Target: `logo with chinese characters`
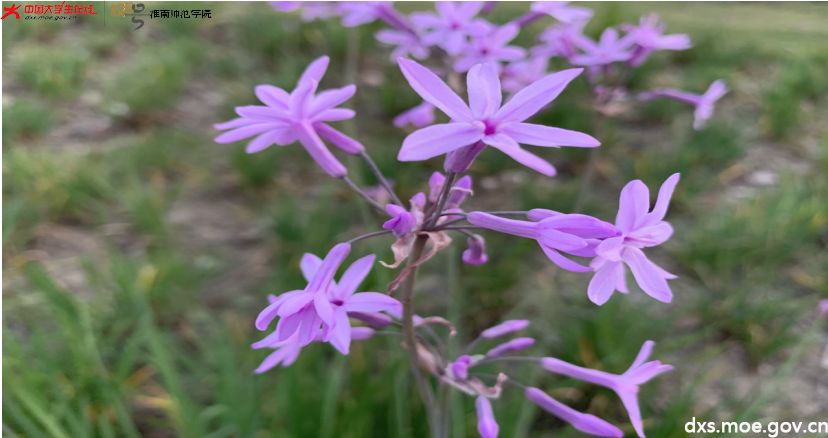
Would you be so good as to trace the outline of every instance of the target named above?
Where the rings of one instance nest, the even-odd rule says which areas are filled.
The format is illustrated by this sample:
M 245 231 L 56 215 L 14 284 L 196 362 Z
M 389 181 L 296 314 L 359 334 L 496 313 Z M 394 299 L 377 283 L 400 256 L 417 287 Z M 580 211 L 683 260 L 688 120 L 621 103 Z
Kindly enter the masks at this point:
M 143 3 L 122 2 L 124 3 L 115 3 L 111 5 L 111 17 L 131 17 L 133 23 L 139 24 L 134 30 L 140 29 L 144 24 L 144 20 L 136 18 L 143 16 L 151 17 L 149 19 L 162 18 L 212 18 L 211 14 L 211 10 L 171 10 L 167 9 L 159 10 L 160 9 L 151 10 L 150 13 L 144 13 L 145 7 Z
M 4 19 L 13 14 L 16 19 L 21 19 L 20 13 L 26 14 L 23 19 L 72 19 L 79 15 L 88 15 L 92 14 L 97 15 L 92 4 L 86 5 L 66 5 L 64 1 L 62 4 L 48 4 L 20 5 L 12 4 L 11 7 L 3 7 L 4 15 L 0 19 Z M 19 11 L 22 6 L 23 12 Z M 37 15 L 36 17 L 29 15 Z

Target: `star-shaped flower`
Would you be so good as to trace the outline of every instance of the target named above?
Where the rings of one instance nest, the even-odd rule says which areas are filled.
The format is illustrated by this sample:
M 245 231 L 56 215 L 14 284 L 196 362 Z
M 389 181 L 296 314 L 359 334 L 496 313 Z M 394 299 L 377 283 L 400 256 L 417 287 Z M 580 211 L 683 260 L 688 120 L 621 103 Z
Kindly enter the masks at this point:
M 455 55 L 462 51 L 467 42 L 467 37 L 471 35 L 482 35 L 490 31 L 490 25 L 483 19 L 474 19 L 486 2 L 479 1 L 468 1 L 462 2 L 442 1 L 435 4 L 437 15 L 425 12 L 414 12 L 410 16 L 415 28 L 423 32 L 422 43 L 426 46 L 438 45 L 451 55 Z
M 588 20 L 592 17 L 593 13 L 590 9 L 568 5 L 569 1 L 536 1 L 531 6 L 532 12 L 540 12 L 545 13 L 564 23 L 567 23 L 575 21 Z
M 516 37 L 520 29 L 516 24 L 509 24 L 499 27 L 492 26 L 490 31 L 484 34 L 471 36 L 471 41 L 461 51 L 454 65 L 454 70 L 458 72 L 465 72 L 477 64 L 491 64 L 499 74 L 501 67 L 500 61 L 510 62 L 522 59 L 527 55 L 525 49 L 517 46 L 508 46 L 507 44 Z
M 329 59 L 326 55 L 310 64 L 300 78 L 294 91 L 289 94 L 281 88 L 269 85 L 256 86 L 256 95 L 265 106 L 251 106 L 237 107 L 236 111 L 240 118 L 214 125 L 217 130 L 230 130 L 215 138 L 216 142 L 224 144 L 256 136 L 246 147 L 248 153 L 258 152 L 275 143 L 281 146 L 288 145 L 298 140 L 322 168 L 333 177 L 338 178 L 347 175 L 347 170 L 330 152 L 319 137 L 323 137 L 348 154 L 356 155 L 365 150 L 362 145 L 324 122 L 343 120 L 351 118 L 356 114 L 352 109 L 334 108 L 354 95 L 356 88 L 353 84 L 340 89 L 328 90 L 316 94 L 317 85 L 327 68 Z
M 715 103 L 729 91 L 726 86 L 723 80 L 715 80 L 705 93 L 701 95 L 691 93 L 676 89 L 662 88 L 643 93 L 637 97 L 641 100 L 649 100 L 661 97 L 669 98 L 688 103 L 695 106 L 694 119 L 694 129 L 699 130 L 703 128 L 708 120 L 712 117 L 715 107 Z
M 627 25 L 622 27 L 628 33 L 623 39 L 634 43 L 636 46 L 633 51 L 633 56 L 629 59 L 629 64 L 634 67 L 641 65 L 652 52 L 656 50 L 684 50 L 692 47 L 689 36 L 685 34 L 663 35 L 667 25 L 659 24 L 659 18 L 657 14 L 652 14 L 647 17 L 641 17 L 639 26 Z
M 479 64 L 471 69 L 467 76 L 469 106 L 438 77 L 428 69 L 413 61 L 401 58 L 398 62 L 404 75 L 412 87 L 423 99 L 437 107 L 452 119 L 452 123 L 433 125 L 415 132 L 406 137 L 398 156 L 400 161 L 418 161 L 449 153 L 464 147 L 480 142 L 500 150 L 519 162 L 548 176 L 556 174 L 554 167 L 546 161 L 520 147 L 519 143 L 548 147 L 570 146 L 581 147 L 595 147 L 601 144 L 591 136 L 578 132 L 522 122 L 533 115 L 560 94 L 569 82 L 581 73 L 582 69 L 572 69 L 548 75 L 515 94 L 505 105 L 501 106 L 502 99 L 500 81 L 493 67 Z M 467 164 L 471 164 L 472 156 Z

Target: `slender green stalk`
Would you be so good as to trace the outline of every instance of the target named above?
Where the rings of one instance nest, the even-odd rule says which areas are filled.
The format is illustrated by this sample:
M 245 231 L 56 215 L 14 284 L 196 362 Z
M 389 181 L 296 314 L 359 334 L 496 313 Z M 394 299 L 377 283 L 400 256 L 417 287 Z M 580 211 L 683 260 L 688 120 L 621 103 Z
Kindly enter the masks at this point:
M 413 322 L 413 295 L 417 269 L 415 266 L 402 285 L 401 299 L 403 306 L 403 332 L 410 365 L 424 405 L 432 435 L 435 438 L 439 437 L 439 424 L 435 410 L 433 389 L 422 373 L 417 348 L 416 334 Z M 419 260 L 422 255 L 428 237 L 424 235 L 416 238 L 408 262 L 409 266 Z

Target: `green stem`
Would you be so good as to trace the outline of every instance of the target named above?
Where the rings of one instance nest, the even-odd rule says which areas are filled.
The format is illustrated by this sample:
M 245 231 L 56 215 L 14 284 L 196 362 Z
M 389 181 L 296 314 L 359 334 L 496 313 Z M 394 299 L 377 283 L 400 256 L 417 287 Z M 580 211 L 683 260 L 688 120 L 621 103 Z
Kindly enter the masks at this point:
M 439 436 L 439 422 L 436 416 L 433 390 L 429 383 L 423 375 L 418 355 L 415 329 L 413 323 L 413 300 L 414 286 L 416 279 L 417 269 L 415 266 L 402 284 L 401 300 L 403 305 L 403 332 L 409 360 L 412 371 L 425 408 L 432 436 L 436 438 Z M 419 260 L 422 255 L 428 237 L 425 235 L 416 237 L 408 262 L 409 266 Z

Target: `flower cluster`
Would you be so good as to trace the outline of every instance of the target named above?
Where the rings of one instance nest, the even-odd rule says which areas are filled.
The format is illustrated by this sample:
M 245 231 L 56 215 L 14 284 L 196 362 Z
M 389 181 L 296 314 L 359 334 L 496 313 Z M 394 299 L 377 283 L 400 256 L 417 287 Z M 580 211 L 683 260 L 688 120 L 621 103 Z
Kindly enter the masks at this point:
M 588 215 L 537 208 L 526 211 L 464 211 L 461 204 L 473 193 L 472 177 L 464 174 L 489 145 L 548 178 L 556 175 L 555 166 L 522 146 L 598 148 L 600 132 L 583 133 L 531 122 L 533 116 L 546 111 L 573 80 L 584 80 L 593 92 L 597 117 L 612 117 L 611 103 L 628 95 L 627 78 L 656 50 L 682 50 L 692 46 L 687 35 L 664 35 L 665 27 L 654 14 L 637 24 L 605 29 L 596 43 L 582 32 L 593 11 L 563 2 L 535 2 L 528 13 L 506 24 L 493 24 L 485 19 L 495 2 L 437 2 L 435 12 L 398 13 L 390 2 L 271 2 L 277 11 L 300 11 L 304 21 L 337 17 L 349 28 L 379 20 L 389 26 L 374 35 L 382 43 L 393 47 L 391 57 L 423 103 L 395 117 L 394 126 L 409 129 L 396 157 L 402 162 L 421 161 L 444 155 L 443 173 L 434 172 L 423 189 L 404 204 L 362 144 L 327 124 L 356 116 L 354 111 L 337 107 L 355 94 L 355 86 L 316 92 L 330 61 L 324 56 L 310 64 L 291 93 L 266 84 L 256 87 L 256 96 L 265 106 L 237 107 L 239 118 L 214 126 L 224 132 L 215 139 L 223 144 L 253 137 L 246 147 L 251 154 L 274 144 L 284 146 L 298 141 L 327 174 L 342 180 L 374 207 L 383 220 L 382 229 L 336 244 L 323 259 L 305 253 L 299 266 L 308 283 L 305 288 L 269 297 L 270 303 L 258 316 L 255 327 L 264 332 L 278 318 L 275 329 L 252 347 L 275 349 L 254 372 L 258 373 L 295 362 L 302 348 L 313 342 L 329 343 L 342 354 L 349 354 L 351 342 L 381 335 L 401 336 L 435 437 L 441 435 L 440 407 L 423 368 L 439 383 L 475 397 L 479 434 L 485 438 L 498 437 L 499 430 L 491 401 L 499 398 L 506 384 L 519 388 L 528 400 L 587 434 L 621 438 L 621 429 L 600 418 L 571 409 L 537 388 L 527 387 L 503 371 L 495 375 L 477 373 L 479 367 L 524 361 L 556 374 L 610 388 L 618 394 L 639 437 L 645 437 L 637 396 L 639 386 L 673 367 L 649 359 L 654 343 L 647 340 L 629 370 L 619 375 L 574 365 L 554 358 L 512 355 L 537 345 L 532 337 L 517 337 L 475 355 L 478 345 L 528 328 L 529 320 L 510 320 L 482 332 L 455 357 L 451 357 L 431 324 L 446 326 L 450 337 L 458 333 L 453 324 L 440 316 L 416 316 L 413 306 L 417 268 L 452 243 L 451 235 L 458 232 L 468 243 L 461 260 L 472 266 L 489 262 L 483 231 L 492 231 L 535 240 L 548 260 L 566 271 L 592 274 L 584 292 L 594 304 L 603 305 L 616 290 L 628 294 L 627 269 L 643 293 L 668 304 L 673 298 L 667 280 L 678 278 L 649 260 L 643 250 L 666 242 L 674 230 L 664 219 L 680 177 L 677 173 L 662 183 L 653 208 L 647 186 L 637 179 L 622 188 L 614 224 Z M 356 292 L 373 267 L 375 254 L 357 259 L 336 282 L 333 278 L 357 241 L 392 235 L 393 262 L 380 262 L 385 268 L 400 269 L 387 287 L 388 293 Z M 702 96 L 665 87 L 636 94 L 640 101 L 666 97 L 695 105 L 696 130 L 713 115 L 714 104 L 728 89 L 718 80 Z M 348 179 L 346 167 L 332 154 L 323 140 L 345 153 L 363 158 L 380 183 L 378 187 L 362 189 Z M 539 34 L 537 46 L 526 48 L 510 45 L 526 24 L 550 17 L 556 22 Z M 555 57 L 574 67 L 555 72 L 547 70 Z M 448 118 L 448 123 L 438 123 L 436 109 Z M 465 72 L 465 91 L 457 79 Z

